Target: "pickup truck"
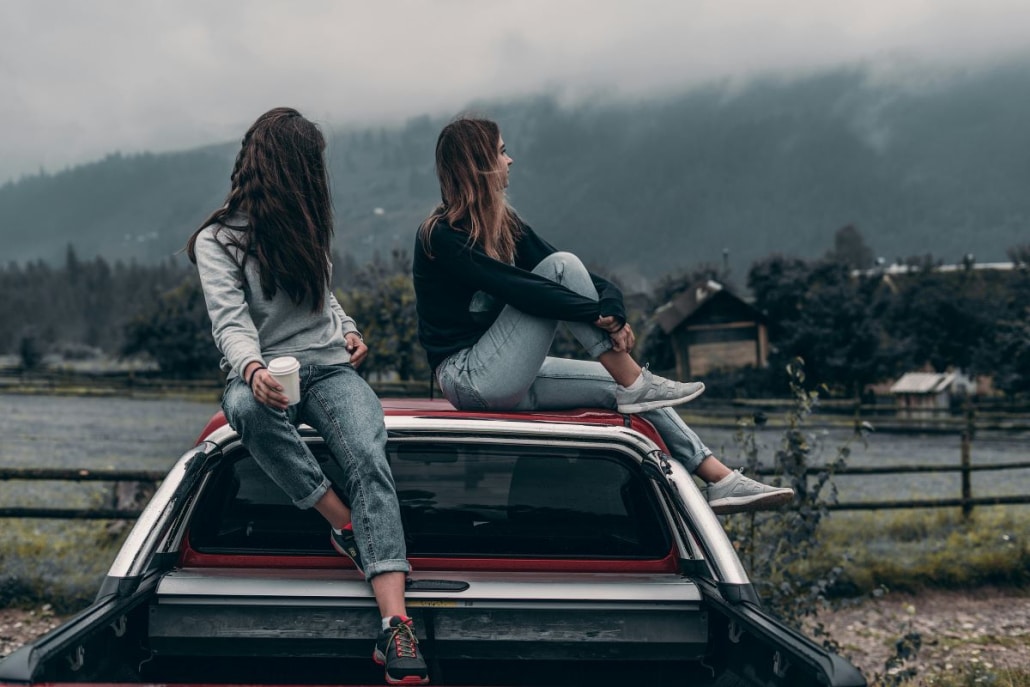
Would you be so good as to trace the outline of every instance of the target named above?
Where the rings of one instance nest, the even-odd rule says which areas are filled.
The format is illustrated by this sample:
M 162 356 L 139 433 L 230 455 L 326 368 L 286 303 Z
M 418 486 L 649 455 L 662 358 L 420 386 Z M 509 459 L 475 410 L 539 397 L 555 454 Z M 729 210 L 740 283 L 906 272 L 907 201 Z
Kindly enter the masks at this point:
M 406 600 L 435 685 L 688 685 L 730 687 L 863 686 L 866 680 L 853 665 L 765 613 L 727 535 L 690 475 L 667 455 L 659 436 L 643 418 L 595 410 L 522 413 L 458 412 L 443 400 L 404 399 L 384 402 L 389 439 L 388 452 L 398 491 L 412 569 Z M 169 472 L 129 534 L 91 605 L 57 628 L 0 661 L 0 685 L 131 684 L 383 684 L 382 670 L 369 658 L 379 619 L 370 587 L 347 559 L 334 553 L 318 513 L 296 509 L 256 465 L 219 413 Z M 320 437 L 304 426 L 302 433 L 331 478 L 335 468 Z

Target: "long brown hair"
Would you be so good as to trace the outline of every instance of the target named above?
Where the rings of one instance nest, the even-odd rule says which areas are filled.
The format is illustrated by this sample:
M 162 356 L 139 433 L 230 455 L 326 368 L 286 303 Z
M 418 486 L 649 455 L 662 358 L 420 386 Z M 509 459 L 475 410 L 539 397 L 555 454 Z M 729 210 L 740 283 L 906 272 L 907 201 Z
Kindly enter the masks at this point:
M 431 255 L 429 240 L 431 232 L 439 221 L 446 221 L 451 227 L 468 233 L 470 242 L 478 245 L 491 257 L 509 263 L 514 256 L 515 242 L 520 232 L 520 222 L 514 210 L 508 204 L 504 190 L 499 181 L 500 169 L 500 128 L 492 120 L 462 117 L 448 124 L 439 135 L 436 147 L 436 170 L 440 184 L 442 201 L 419 227 L 419 236 L 426 253 Z
M 325 140 L 319 128 L 292 108 L 279 107 L 262 114 L 245 134 L 230 178 L 231 187 L 223 207 L 213 212 L 190 237 L 185 250 L 190 260 L 196 263 L 195 246 L 200 231 L 213 224 L 218 232 L 232 215 L 240 213 L 248 218 L 247 227 L 239 227 L 242 237 L 228 242 L 241 251 L 243 264 L 249 259 L 257 259 L 263 295 L 270 300 L 281 287 L 298 306 L 310 298 L 313 313 L 321 310 L 330 280 L 329 255 L 333 233 L 332 212 L 325 159 Z

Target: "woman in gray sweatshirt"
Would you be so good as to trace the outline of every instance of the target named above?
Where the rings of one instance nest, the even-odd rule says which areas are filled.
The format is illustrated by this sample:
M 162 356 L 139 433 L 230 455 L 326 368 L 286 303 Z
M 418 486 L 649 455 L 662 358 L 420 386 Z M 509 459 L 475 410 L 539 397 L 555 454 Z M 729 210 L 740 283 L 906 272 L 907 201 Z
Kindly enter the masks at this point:
M 291 108 L 276 108 L 262 115 L 245 134 L 231 177 L 231 188 L 224 206 L 211 214 L 187 242 L 188 257 L 197 265 L 216 343 L 229 379 L 221 404 L 227 419 L 259 466 L 286 492 L 297 507 L 317 509 L 331 525 L 330 541 L 337 551 L 349 557 L 371 583 L 383 620 L 373 657 L 385 667 L 389 683 L 418 684 L 428 682 L 427 670 L 405 608 L 404 591 L 408 563 L 396 491 L 385 453 L 386 436 L 381 403 L 355 369 L 369 352 L 352 318 L 346 315 L 330 290 L 331 265 L 329 255 L 333 226 L 324 152 L 326 143 L 318 127 Z M 339 497 L 297 430 L 299 423 L 307 423 L 320 433 L 346 477 Z M 267 369 L 268 361 L 287 355 L 299 361 L 300 400 L 291 404 L 285 390 Z

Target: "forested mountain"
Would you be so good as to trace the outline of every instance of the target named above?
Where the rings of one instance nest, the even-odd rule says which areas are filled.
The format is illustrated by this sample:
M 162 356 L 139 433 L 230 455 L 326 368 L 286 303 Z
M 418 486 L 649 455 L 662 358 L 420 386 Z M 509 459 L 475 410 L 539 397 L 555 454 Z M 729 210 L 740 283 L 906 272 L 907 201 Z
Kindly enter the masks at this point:
M 965 75 L 881 79 L 879 71 L 855 68 L 788 80 L 761 80 L 742 85 L 714 85 L 673 96 L 633 102 L 596 101 L 567 107 L 548 97 L 478 104 L 473 109 L 499 120 L 514 163 L 510 196 L 518 211 L 556 245 L 574 248 L 589 261 L 628 276 L 654 277 L 703 262 L 722 263 L 725 248 L 735 275 L 742 276 L 753 261 L 776 252 L 812 258 L 831 249 L 835 230 L 850 223 L 858 228 L 875 254 L 889 259 L 928 254 L 951 263 L 972 252 L 978 261 L 1004 260 L 1006 248 L 1030 239 L 1030 66 L 1021 63 Z M 176 154 L 116 156 L 54 174 L 42 173 L 0 187 L 0 242 L 3 261 L 63 261 L 68 243 L 86 260 L 100 253 L 110 260 L 160 261 L 177 252 L 197 223 L 225 197 L 236 141 Z M 411 249 L 414 229 L 438 197 L 432 161 L 436 135 L 446 120 L 423 116 L 398 127 L 358 130 L 327 126 L 340 251 L 359 263 L 397 247 Z

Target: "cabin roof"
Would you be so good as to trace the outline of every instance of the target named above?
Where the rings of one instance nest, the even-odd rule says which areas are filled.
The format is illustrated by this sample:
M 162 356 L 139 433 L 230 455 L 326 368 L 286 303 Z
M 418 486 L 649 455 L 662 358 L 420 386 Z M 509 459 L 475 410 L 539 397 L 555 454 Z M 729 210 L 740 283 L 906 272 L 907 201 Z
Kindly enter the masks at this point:
M 890 394 L 936 394 L 949 389 L 956 378 L 956 373 L 909 372 L 902 375 L 890 388 Z
M 669 334 L 716 297 L 732 299 L 747 308 L 754 316 L 757 321 L 765 320 L 760 312 L 751 305 L 728 290 L 719 282 L 711 279 L 697 282 L 681 291 L 672 299 L 655 310 L 654 316 L 659 325 L 665 333 Z

